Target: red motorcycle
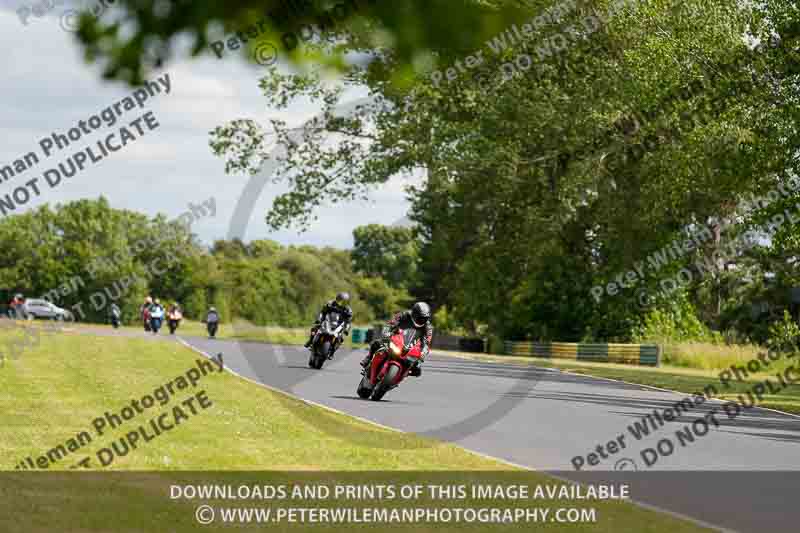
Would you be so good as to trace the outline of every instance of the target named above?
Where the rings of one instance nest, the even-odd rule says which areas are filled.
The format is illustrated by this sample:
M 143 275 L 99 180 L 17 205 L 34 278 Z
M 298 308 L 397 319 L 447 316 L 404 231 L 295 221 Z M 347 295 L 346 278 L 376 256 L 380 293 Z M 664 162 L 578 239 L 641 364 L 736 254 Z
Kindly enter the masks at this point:
M 362 399 L 370 398 L 375 401 L 381 400 L 388 391 L 398 386 L 401 381 L 408 375 L 412 367 L 416 365 L 422 354 L 421 340 L 414 329 L 400 330 L 391 337 L 388 347 L 383 347 L 376 351 L 369 366 L 365 371 L 362 379 L 357 388 L 357 393 Z

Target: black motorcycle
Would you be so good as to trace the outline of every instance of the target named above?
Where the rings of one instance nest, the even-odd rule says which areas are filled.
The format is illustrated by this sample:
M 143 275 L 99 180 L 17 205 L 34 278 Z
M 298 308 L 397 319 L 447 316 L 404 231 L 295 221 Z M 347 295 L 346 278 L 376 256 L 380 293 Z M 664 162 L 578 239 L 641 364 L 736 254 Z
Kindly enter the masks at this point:
M 120 327 L 121 323 L 121 316 L 120 311 L 116 309 L 112 309 L 111 314 L 110 320 L 112 325 L 114 329 L 118 329 Z
M 329 312 L 316 332 L 310 348 L 311 352 L 309 360 L 309 367 L 316 369 L 321 369 L 325 361 L 333 358 L 335 352 L 342 342 L 342 332 L 346 324 L 345 320 L 341 314 L 336 312 Z

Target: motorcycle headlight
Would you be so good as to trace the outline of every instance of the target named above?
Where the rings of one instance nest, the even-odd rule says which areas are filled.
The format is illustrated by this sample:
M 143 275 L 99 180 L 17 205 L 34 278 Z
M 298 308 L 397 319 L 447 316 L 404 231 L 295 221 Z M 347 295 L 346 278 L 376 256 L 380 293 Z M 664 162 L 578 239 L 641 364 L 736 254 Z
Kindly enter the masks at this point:
M 398 344 L 392 343 L 391 346 L 391 350 L 393 354 L 397 356 L 401 355 L 402 352 L 402 348 L 397 345 Z

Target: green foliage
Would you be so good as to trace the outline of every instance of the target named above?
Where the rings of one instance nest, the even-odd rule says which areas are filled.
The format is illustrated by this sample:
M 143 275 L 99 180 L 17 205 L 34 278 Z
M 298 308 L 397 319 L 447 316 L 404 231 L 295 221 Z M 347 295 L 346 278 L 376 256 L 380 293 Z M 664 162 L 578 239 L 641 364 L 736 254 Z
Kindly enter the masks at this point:
M 782 319 L 773 323 L 769 328 L 769 338 L 767 343 L 770 349 L 775 351 L 784 353 L 797 351 L 800 340 L 800 328 L 797 323 L 791 316 L 788 311 L 784 310 Z
M 369 323 L 377 319 L 386 318 L 399 309 L 408 297 L 405 291 L 391 288 L 383 279 L 363 277 L 352 271 L 349 252 L 330 248 L 320 249 L 308 246 L 284 247 L 271 241 L 255 241 L 246 247 L 243 256 L 225 257 L 227 246 L 217 247 L 217 257 L 225 274 L 226 298 L 235 306 L 236 316 L 256 324 L 277 324 L 289 327 L 306 326 L 314 319 L 324 303 L 332 299 L 340 291 L 350 292 L 356 323 Z
M 181 302 L 185 317 L 204 318 L 204 315 L 210 306 L 206 298 L 206 291 L 202 288 L 196 288 Z M 221 319 L 225 320 L 229 317 L 223 315 Z
M 13 216 L 0 220 L 0 246 L 5 251 L 0 258 L 0 286 L 25 289 L 27 297 L 38 297 L 50 293 L 55 304 L 69 309 L 78 304 L 85 316 L 75 313 L 80 320 L 105 322 L 108 315 L 107 304 L 116 300 L 126 321 L 138 321 L 138 309 L 147 294 L 159 299 L 166 305 L 176 301 L 180 303 L 187 318 L 202 320 L 210 306 L 216 306 L 225 323 L 241 318 L 258 325 L 306 326 L 313 321 L 322 305 L 340 291 L 350 291 L 357 324 L 385 318 L 408 304 L 409 297 L 405 290 L 390 287 L 383 279 L 361 276 L 353 271 L 349 252 L 330 248 L 286 247 L 272 241 L 261 240 L 246 244 L 239 241 L 216 241 L 210 251 L 204 250 L 185 229 L 161 218 L 149 219 L 133 212 L 112 209 L 104 198 L 95 201 L 83 200 L 52 208 L 45 206 L 23 215 Z M 76 290 L 66 293 L 56 289 L 72 282 Z M 133 280 L 126 288 L 123 281 L 127 279 Z
M 686 298 L 671 303 L 667 308 L 653 308 L 645 315 L 641 325 L 634 328 L 632 335 L 634 342 L 645 343 L 649 342 L 662 343 L 697 342 L 722 342 L 722 337 L 718 332 L 713 332 L 698 319 L 695 308 Z
M 410 297 L 404 290 L 392 288 L 382 278 L 363 278 L 359 277 L 356 281 L 356 293 L 362 305 L 365 304 L 372 310 L 372 315 L 364 314 L 360 316 L 372 316 L 368 321 L 359 317 L 358 322 L 365 324 L 374 320 L 386 321 L 398 311 L 411 305 Z M 354 306 L 354 312 L 358 311 Z
M 505 341 L 501 337 L 494 335 L 490 335 L 487 340 L 488 342 L 488 347 L 487 352 L 490 354 L 497 354 L 501 355 L 506 354 L 505 347 Z
M 448 309 L 447 305 L 443 305 L 437 309 L 433 316 L 433 324 L 436 331 L 446 333 L 455 334 L 460 328 L 460 324 Z
M 358 227 L 353 231 L 354 241 L 354 247 L 352 251 L 352 259 L 355 270 L 369 277 L 378 277 L 383 279 L 394 288 L 406 288 L 415 284 L 419 249 L 416 237 L 412 229 L 404 227 L 393 227 L 374 224 Z
M 421 76 L 406 90 L 390 83 L 405 66 L 401 55 L 377 53 L 369 64 L 352 64 L 339 85 L 325 82 L 324 68 L 297 75 L 269 71 L 260 84 L 269 105 L 282 110 L 293 100 L 307 98 L 320 104 L 323 114 L 300 135 L 278 119 L 268 125 L 288 153 L 276 175 L 290 190 L 275 202 L 266 219 L 273 228 L 308 225 L 318 205 L 361 198 L 394 177 L 424 169 L 425 181 L 411 190 L 412 214 L 421 243 L 413 295 L 448 309 L 447 323 L 488 323 L 491 334 L 547 340 L 629 340 L 638 323 L 637 335 L 712 339 L 708 325 L 719 330 L 727 310 L 748 304 L 740 285 L 757 281 L 769 269 L 721 267 L 699 273 L 694 261 L 717 256 L 728 233 L 647 273 L 636 287 L 621 288 L 597 301 L 590 295 L 593 286 L 605 286 L 656 252 L 686 236 L 686 226 L 713 227 L 720 219 L 741 225 L 730 236 L 747 226 L 736 206 L 739 200 L 783 184 L 800 163 L 794 155 L 800 147 L 795 100 L 798 96 L 796 8 L 774 1 L 748 5 L 730 0 L 651 1 L 630 3 L 597 31 L 570 41 L 567 48 L 547 58 L 538 54 L 544 41 L 567 27 L 580 28 L 588 15 L 607 12 L 611 1 L 579 6 L 561 24 L 544 27 L 533 38 L 497 54 L 486 49 L 485 62 L 451 82 L 436 84 Z M 233 171 L 256 171 L 267 152 L 262 143 L 266 129 L 252 121 L 236 121 L 213 132 L 211 145 Z M 687 288 L 665 296 L 657 311 L 644 320 L 636 289 L 643 288 L 656 295 L 663 280 L 684 268 L 695 275 Z M 800 256 L 800 241 L 788 229 L 772 264 L 784 285 L 800 278 L 788 258 Z M 348 89 L 368 87 L 372 98 L 345 117 L 336 111 Z M 501 69 L 521 53 L 532 55 L 534 67 L 514 78 L 500 80 Z M 743 35 L 766 41 L 776 33 L 781 47 L 750 51 Z M 441 67 L 465 55 L 443 46 L 435 55 Z M 532 2 L 519 20 L 528 20 L 544 7 Z M 684 90 L 698 80 L 713 80 L 698 90 Z M 678 299 L 676 311 L 665 304 Z M 687 296 L 691 311 L 679 300 Z M 743 266 L 744 256 L 732 258 Z
M 523 13 L 519 3 L 500 0 L 463 0 L 454 5 L 452 0 L 405 0 L 400 9 L 395 2 L 372 0 L 293 0 L 243 0 L 232 3 L 222 3 L 211 0 L 197 0 L 165 3 L 152 0 L 118 0 L 114 4 L 123 23 L 110 16 L 93 17 L 87 14 L 81 20 L 78 36 L 84 46 L 87 59 L 102 62 L 105 77 L 138 83 L 145 76 L 148 69 L 175 58 L 176 50 L 187 48 L 177 43 L 190 43 L 192 55 L 211 54 L 213 34 L 208 28 L 223 26 L 227 34 L 218 36 L 223 46 L 217 53 L 230 58 L 237 53 L 224 48 L 225 41 L 236 39 L 234 32 L 246 33 L 243 56 L 252 58 L 257 50 L 268 43 L 279 50 L 279 57 L 295 64 L 313 63 L 344 69 L 344 57 L 347 52 L 385 49 L 390 42 L 398 67 L 394 77 L 400 82 L 422 61 L 431 61 L 434 51 L 457 51 L 471 49 L 510 24 L 521 20 Z M 303 37 L 312 25 L 316 34 L 312 42 Z M 523 3 L 547 6 L 548 0 L 527 0 Z

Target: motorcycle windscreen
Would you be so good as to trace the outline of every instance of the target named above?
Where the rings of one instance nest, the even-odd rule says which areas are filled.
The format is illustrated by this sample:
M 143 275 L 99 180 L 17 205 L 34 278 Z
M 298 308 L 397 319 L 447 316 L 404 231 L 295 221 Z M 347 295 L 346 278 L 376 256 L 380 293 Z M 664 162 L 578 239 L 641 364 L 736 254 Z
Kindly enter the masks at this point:
M 340 314 L 335 312 L 332 312 L 327 315 L 325 323 L 326 329 L 332 333 L 342 322 L 342 318 Z

